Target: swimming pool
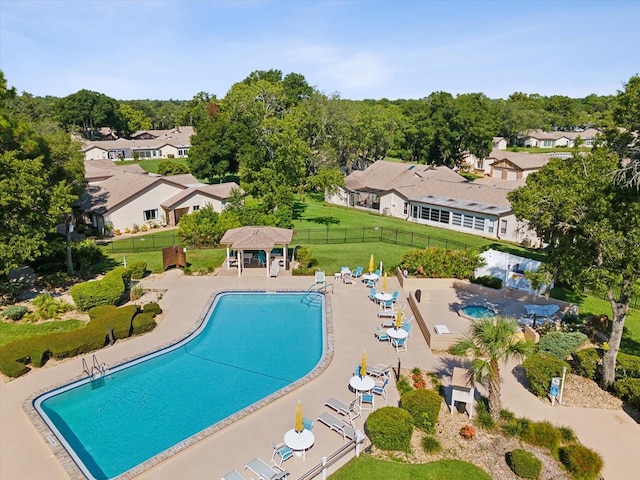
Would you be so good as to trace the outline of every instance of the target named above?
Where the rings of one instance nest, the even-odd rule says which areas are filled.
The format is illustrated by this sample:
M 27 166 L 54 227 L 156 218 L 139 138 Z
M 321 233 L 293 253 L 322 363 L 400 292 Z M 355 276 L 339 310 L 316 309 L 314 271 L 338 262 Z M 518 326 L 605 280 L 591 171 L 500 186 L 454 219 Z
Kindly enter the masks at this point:
M 479 305 L 469 305 L 461 308 L 458 312 L 459 316 L 469 319 L 474 320 L 485 318 L 490 318 L 495 317 L 496 313 L 490 308 Z
M 305 293 L 246 293 L 230 292 L 216 296 L 201 326 L 191 335 L 175 345 L 115 368 L 101 382 L 82 380 L 43 395 L 34 400 L 34 406 L 85 475 L 90 478 L 103 479 L 113 478 L 166 451 L 180 449 L 185 440 L 309 374 L 320 362 L 324 354 L 326 341 L 323 301 L 302 302 Z

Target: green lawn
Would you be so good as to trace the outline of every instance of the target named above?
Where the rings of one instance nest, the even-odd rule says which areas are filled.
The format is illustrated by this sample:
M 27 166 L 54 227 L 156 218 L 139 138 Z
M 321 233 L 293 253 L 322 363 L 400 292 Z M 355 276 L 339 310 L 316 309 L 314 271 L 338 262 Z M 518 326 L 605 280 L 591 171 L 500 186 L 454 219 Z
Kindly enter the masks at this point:
M 61 320 L 59 321 L 52 321 L 35 324 L 22 321 L 18 322 L 10 321 L 0 321 L 0 346 L 8 344 L 14 341 L 39 335 L 57 332 L 65 332 L 75 330 L 83 327 L 87 324 L 80 320 Z
M 146 160 L 142 160 L 134 161 L 136 160 L 118 161 L 115 165 L 130 165 L 135 164 L 139 165 L 147 172 L 154 173 L 158 173 L 158 165 L 162 162 L 170 161 L 172 162 L 181 164 L 188 168 L 188 160 L 185 158 L 172 158 L 168 159 Z
M 490 476 L 480 468 L 472 464 L 458 460 L 443 460 L 431 462 L 424 464 L 407 464 L 399 462 L 393 462 L 377 459 L 369 455 L 364 454 L 359 457 L 353 459 L 329 477 L 333 480 L 410 480 L 414 479 L 427 480 L 491 480 Z

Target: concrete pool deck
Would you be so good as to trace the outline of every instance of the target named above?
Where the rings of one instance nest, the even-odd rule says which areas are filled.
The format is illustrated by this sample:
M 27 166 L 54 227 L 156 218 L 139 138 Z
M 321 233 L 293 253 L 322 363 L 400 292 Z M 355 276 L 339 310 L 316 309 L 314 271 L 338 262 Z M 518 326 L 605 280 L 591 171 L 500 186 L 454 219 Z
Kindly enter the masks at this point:
M 242 470 L 248 461 L 257 455 L 269 463 L 272 453 L 271 442 L 282 442 L 284 433 L 293 426 L 296 404 L 301 401 L 305 417 L 315 419 L 328 408 L 322 404 L 333 395 L 348 402 L 354 395 L 348 388 L 348 382 L 365 349 L 369 364 L 380 363 L 396 365 L 399 357 L 404 368 L 420 367 L 449 377 L 454 363 L 448 356 L 432 354 L 419 330 L 415 328 L 408 344 L 408 351 L 397 354 L 388 344 L 376 341 L 373 334 L 377 323 L 377 306 L 368 299 L 368 289 L 356 281 L 353 285 L 336 283 L 328 301 L 332 311 L 334 344 L 333 361 L 323 373 L 306 384 L 136 476 L 141 479 L 217 478 L 233 469 Z M 143 281 L 144 288 L 165 291 L 160 303 L 165 313 L 157 328 L 149 334 L 119 342 L 96 353 L 99 361 L 114 365 L 182 337 L 194 327 L 212 295 L 221 290 L 238 289 L 305 289 L 314 282 L 310 277 L 222 276 L 184 276 L 180 270 L 171 270 L 163 275 Z M 0 479 L 65 479 L 69 478 L 44 437 L 36 430 L 23 409 L 23 403 L 35 393 L 78 377 L 82 370 L 80 356 L 56 365 L 34 370 L 24 377 L 0 385 Z M 624 411 L 552 407 L 537 399 L 520 384 L 508 367 L 503 372 L 503 405 L 516 413 L 536 420 L 547 419 L 555 423 L 570 426 L 585 445 L 598 451 L 605 460 L 604 477 L 608 480 L 637 478 L 640 461 L 637 455 L 640 428 Z M 313 429 L 316 439 L 313 447 L 306 452 L 306 459 L 288 460 L 284 465 L 294 479 L 300 476 L 342 445 L 342 437 L 317 422 Z M 430 299 L 423 298 L 420 308 L 437 309 L 439 315 L 458 315 L 448 307 L 460 300 L 454 289 L 441 289 Z M 387 401 L 376 396 L 376 407 L 397 404 L 398 395 L 391 381 Z M 389 291 L 399 289 L 402 293 L 398 302 L 407 303 L 405 295 L 395 278 L 389 277 Z M 364 418 L 356 420 L 356 427 L 363 431 Z

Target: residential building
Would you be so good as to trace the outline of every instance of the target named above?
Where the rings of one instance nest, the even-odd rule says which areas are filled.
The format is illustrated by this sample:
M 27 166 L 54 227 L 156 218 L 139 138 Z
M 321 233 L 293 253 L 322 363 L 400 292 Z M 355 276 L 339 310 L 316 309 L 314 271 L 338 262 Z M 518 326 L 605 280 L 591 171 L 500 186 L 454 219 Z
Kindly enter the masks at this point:
M 325 199 L 331 203 L 366 210 L 426 225 L 488 237 L 532 245 L 540 243 L 533 232 L 527 231 L 521 223 L 516 220 L 507 197 L 508 192 L 525 184 L 523 179 L 508 180 L 484 179 L 469 181 L 449 168 L 391 162 L 377 161 L 365 170 L 352 172 L 345 180 L 345 187 Z
M 580 131 L 558 131 L 548 132 L 538 129 L 532 130 L 519 134 L 516 139 L 517 146 L 546 148 L 567 147 L 573 147 L 577 138 L 580 137 L 582 141 L 582 146 L 589 147 L 593 147 L 596 136 L 601 132 L 595 129 L 591 128 Z
M 234 188 L 239 188 L 236 183 L 230 182 L 213 185 L 202 184 L 190 174 L 163 176 L 137 171 L 137 165 L 119 167 L 110 161 L 85 161 L 88 185 L 86 193 L 80 203 L 80 209 L 84 220 L 103 233 L 108 226 L 114 230 L 140 228 L 143 224 L 176 226 L 182 216 L 209 205 L 217 212 L 222 212 Z
M 148 130 L 135 132 L 130 139 L 119 138 L 108 140 L 84 141 L 82 150 L 85 155 L 85 160 L 93 160 L 104 159 L 115 160 L 187 158 L 191 143 L 190 139 L 194 132 L 193 126 L 182 126 L 167 130 Z

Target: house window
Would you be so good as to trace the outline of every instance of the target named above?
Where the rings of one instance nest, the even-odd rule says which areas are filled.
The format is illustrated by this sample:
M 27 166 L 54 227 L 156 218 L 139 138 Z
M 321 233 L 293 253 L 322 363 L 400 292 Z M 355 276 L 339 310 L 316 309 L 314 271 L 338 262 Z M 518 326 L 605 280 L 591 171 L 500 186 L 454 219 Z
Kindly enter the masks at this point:
M 429 220 L 430 209 L 427 207 L 421 207 L 421 218 L 425 220 Z
M 500 229 L 500 234 L 505 235 L 507 234 L 507 220 L 501 220 Z
M 493 220 L 489 220 L 487 229 L 488 233 L 493 233 L 494 231 L 494 226 L 495 222 Z
M 187 148 L 183 149 L 178 149 L 178 155 L 179 157 L 183 157 L 188 156 L 188 153 L 189 149 Z
M 419 207 L 415 205 L 413 205 L 412 208 L 412 217 L 414 218 L 418 218 L 419 214 Z
M 482 159 L 478 159 L 476 164 L 476 168 L 479 169 L 483 169 L 484 167 L 484 160 Z
M 192 207 L 192 211 L 196 211 L 200 209 L 200 206 L 199 205 L 195 205 Z
M 542 147 L 546 147 L 549 148 L 554 146 L 553 143 L 554 143 L 553 140 L 543 140 L 542 143 Z
M 441 212 L 440 219 L 440 223 L 447 224 L 449 224 L 450 218 L 450 212 L 448 211 L 442 210 Z
M 484 218 L 476 217 L 475 218 L 474 229 L 479 230 L 484 230 L 484 226 L 485 220 Z
M 157 220 L 158 218 L 158 209 L 153 209 L 151 210 L 147 210 L 143 211 L 144 221 L 150 221 Z
M 405 216 L 408 212 L 408 203 L 406 202 L 404 202 L 403 213 Z
M 469 229 L 473 228 L 473 221 L 474 217 L 472 216 L 464 215 L 463 224 L 464 228 L 468 228 Z
M 455 211 L 452 215 L 452 224 L 456 226 L 461 226 L 462 222 L 462 215 L 459 213 L 455 213 Z

